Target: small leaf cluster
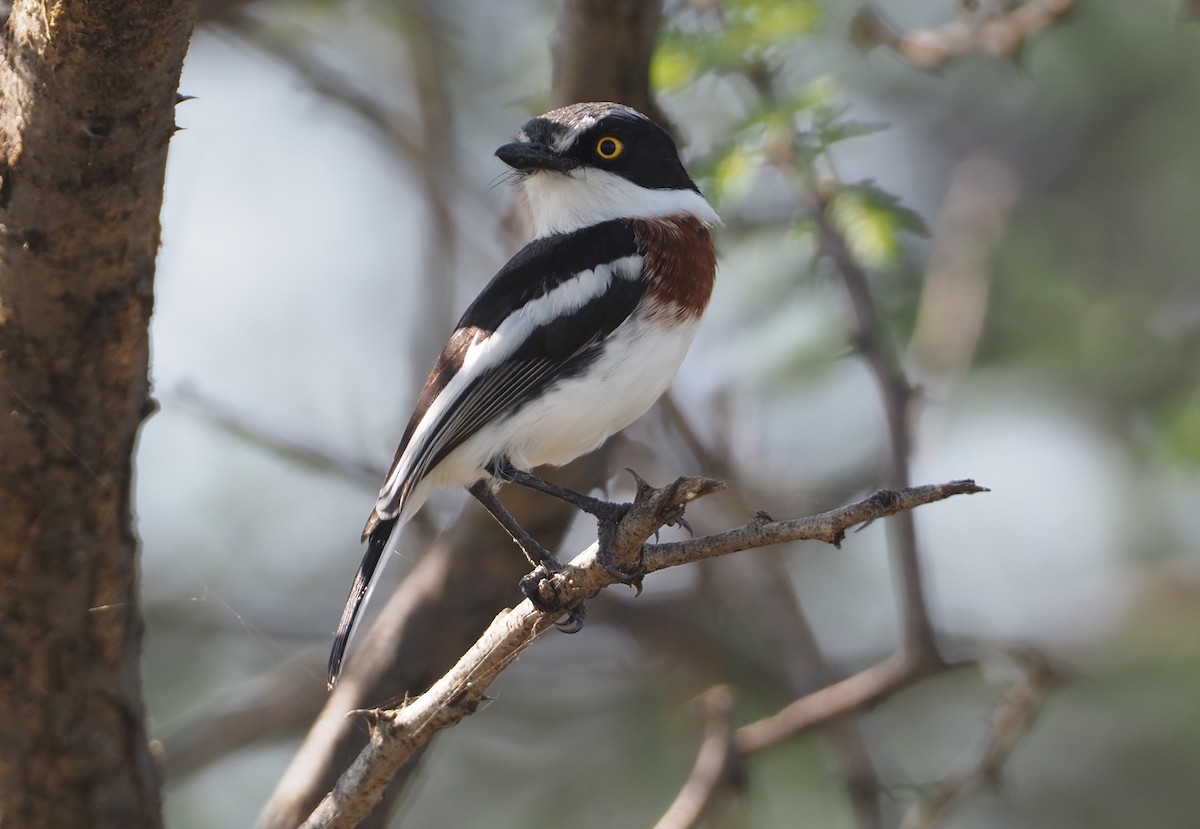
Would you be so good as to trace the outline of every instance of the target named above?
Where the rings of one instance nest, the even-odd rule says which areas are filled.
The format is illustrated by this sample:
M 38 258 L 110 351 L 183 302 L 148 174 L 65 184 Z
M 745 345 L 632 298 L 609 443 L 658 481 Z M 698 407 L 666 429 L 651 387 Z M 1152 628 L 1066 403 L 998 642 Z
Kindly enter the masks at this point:
M 807 37 L 821 24 L 821 5 L 803 0 L 732 0 L 705 12 L 695 12 L 672 21 L 662 38 L 652 65 L 652 76 L 659 90 L 676 92 L 697 83 L 724 84 L 745 107 L 727 123 L 723 134 L 696 166 L 708 194 L 732 217 L 754 209 L 756 200 L 790 201 L 793 208 L 785 218 L 798 234 L 811 233 L 814 205 L 826 205 L 831 219 L 846 238 L 853 254 L 865 266 L 874 268 L 894 264 L 902 257 L 905 235 L 927 233 L 922 218 L 871 180 L 844 183 L 838 176 L 832 150 L 840 143 L 881 131 L 885 126 L 849 118 L 841 84 L 829 74 L 802 80 L 799 68 Z

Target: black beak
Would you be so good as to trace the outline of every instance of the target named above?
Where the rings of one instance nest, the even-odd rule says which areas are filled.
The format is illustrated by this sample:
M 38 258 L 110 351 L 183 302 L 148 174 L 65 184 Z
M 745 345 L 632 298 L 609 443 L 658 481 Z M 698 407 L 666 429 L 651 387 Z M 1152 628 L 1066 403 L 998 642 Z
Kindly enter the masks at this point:
M 540 170 L 549 170 L 565 173 L 579 166 L 578 161 L 561 156 L 542 144 L 526 142 L 516 142 L 500 146 L 494 154 L 514 169 L 525 172 Z

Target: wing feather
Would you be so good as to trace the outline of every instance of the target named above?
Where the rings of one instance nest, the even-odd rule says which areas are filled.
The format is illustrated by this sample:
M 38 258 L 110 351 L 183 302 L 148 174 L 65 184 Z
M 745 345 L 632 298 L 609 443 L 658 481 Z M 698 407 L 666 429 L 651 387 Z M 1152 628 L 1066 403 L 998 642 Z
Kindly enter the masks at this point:
M 396 517 L 413 489 L 443 459 L 490 422 L 516 411 L 554 383 L 583 371 L 601 352 L 606 338 L 633 312 L 647 288 L 636 237 L 626 221 L 614 221 L 570 233 L 541 238 L 524 247 L 494 278 L 464 314 L 424 386 L 374 510 L 372 520 Z

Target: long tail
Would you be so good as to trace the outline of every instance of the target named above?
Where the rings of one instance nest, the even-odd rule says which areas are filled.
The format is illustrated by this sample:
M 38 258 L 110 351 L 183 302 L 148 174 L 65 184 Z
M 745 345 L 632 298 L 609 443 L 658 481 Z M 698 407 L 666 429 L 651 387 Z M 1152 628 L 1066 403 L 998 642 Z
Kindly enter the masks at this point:
M 379 522 L 369 535 L 365 554 L 352 584 L 348 598 L 335 633 L 328 665 L 328 688 L 332 690 L 338 679 L 348 644 L 355 627 L 356 621 L 367 597 L 372 583 L 397 521 L 393 518 Z

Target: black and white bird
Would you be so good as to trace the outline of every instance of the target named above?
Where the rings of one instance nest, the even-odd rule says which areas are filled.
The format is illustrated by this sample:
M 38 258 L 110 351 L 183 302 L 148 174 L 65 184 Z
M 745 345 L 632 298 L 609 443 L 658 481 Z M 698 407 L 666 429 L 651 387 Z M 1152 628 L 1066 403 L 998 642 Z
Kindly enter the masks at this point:
M 717 263 L 708 227 L 721 221 L 685 170 L 671 137 L 650 119 L 629 107 L 611 103 L 582 103 L 557 109 L 526 122 L 514 141 L 495 151 L 514 171 L 532 218 L 534 238 L 497 273 L 463 314 L 424 385 L 362 536 L 367 548 L 336 632 L 329 664 L 329 687 L 336 682 L 351 632 L 384 555 L 399 530 L 416 514 L 434 489 L 465 487 L 506 527 L 534 566 L 554 561 L 510 516 L 494 494 L 499 483 L 513 481 L 562 496 L 563 492 L 528 473 L 537 465 L 562 465 L 590 451 L 643 414 L 668 388 L 694 337 L 713 288 Z

